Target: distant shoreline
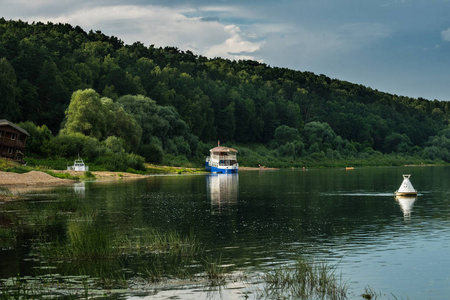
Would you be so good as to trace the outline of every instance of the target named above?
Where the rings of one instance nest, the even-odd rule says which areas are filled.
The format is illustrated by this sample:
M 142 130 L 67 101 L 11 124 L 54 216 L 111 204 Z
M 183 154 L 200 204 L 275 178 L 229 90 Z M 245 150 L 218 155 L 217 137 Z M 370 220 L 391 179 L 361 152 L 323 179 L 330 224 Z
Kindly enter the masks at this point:
M 239 171 L 262 171 L 279 170 L 279 168 L 260 167 L 239 167 Z

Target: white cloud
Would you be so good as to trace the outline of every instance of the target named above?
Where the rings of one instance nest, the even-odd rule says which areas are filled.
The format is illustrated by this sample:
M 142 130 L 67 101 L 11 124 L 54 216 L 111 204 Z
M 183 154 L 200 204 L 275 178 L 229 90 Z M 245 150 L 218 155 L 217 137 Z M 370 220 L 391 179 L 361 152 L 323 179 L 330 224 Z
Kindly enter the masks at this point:
M 205 50 L 205 55 L 209 57 L 231 57 L 235 59 L 257 59 L 253 53 L 259 50 L 264 42 L 253 42 L 246 39 L 244 34 L 242 34 L 241 30 L 238 26 L 234 25 L 227 25 L 224 29 L 228 37 L 223 43 L 209 47 Z
M 85 7 L 81 7 L 77 10 L 72 10 L 64 12 L 60 12 L 57 16 L 49 17 L 43 14 L 28 17 L 23 20 L 62 23 L 68 23 L 74 26 L 79 26 L 86 30 L 99 30 L 108 35 L 114 35 L 128 44 L 139 41 L 147 45 L 153 44 L 158 47 L 175 46 L 182 50 L 192 50 L 194 53 L 210 57 L 218 56 L 233 59 L 257 59 L 252 53 L 258 50 L 262 43 L 259 41 L 255 42 L 252 36 L 241 31 L 240 27 L 233 24 L 229 25 L 220 23 L 219 18 L 209 18 L 207 23 L 203 17 L 187 17 L 187 15 L 201 15 L 200 11 L 206 12 L 213 11 L 224 13 L 229 13 L 233 11 L 233 7 L 203 7 L 199 9 L 193 9 L 185 6 L 173 7 L 151 6 L 117 5 L 119 6 Z
M 450 28 L 446 29 L 448 30 L 441 31 L 441 36 L 444 41 L 450 41 Z

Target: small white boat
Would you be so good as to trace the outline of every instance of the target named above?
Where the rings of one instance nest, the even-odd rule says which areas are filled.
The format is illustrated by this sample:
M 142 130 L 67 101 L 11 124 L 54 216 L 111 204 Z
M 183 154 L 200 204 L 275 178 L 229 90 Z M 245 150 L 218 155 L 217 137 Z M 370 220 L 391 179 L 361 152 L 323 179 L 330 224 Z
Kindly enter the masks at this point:
M 85 165 L 83 160 L 78 156 L 78 159 L 75 160 L 73 166 L 69 166 L 68 165 L 67 170 L 78 171 L 88 171 L 89 169 L 89 167 Z
M 395 196 L 406 196 L 413 197 L 417 196 L 417 192 L 412 185 L 412 184 L 409 179 L 411 175 L 410 174 L 406 174 L 402 176 L 404 177 L 403 181 L 398 190 L 395 192 Z

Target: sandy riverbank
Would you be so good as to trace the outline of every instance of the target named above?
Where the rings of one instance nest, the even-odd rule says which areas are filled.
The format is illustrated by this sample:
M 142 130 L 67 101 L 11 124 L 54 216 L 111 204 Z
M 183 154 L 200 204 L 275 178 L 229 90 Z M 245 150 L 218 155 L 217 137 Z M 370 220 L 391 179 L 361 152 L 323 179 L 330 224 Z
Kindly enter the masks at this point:
M 0 189 L 0 201 L 4 201 L 20 199 L 18 195 L 35 190 L 46 189 L 57 186 L 71 185 L 77 182 L 77 180 L 57 178 L 41 171 L 31 171 L 23 174 L 17 173 L 0 171 L 0 188 L 6 189 L 7 193 L 2 193 Z M 91 173 L 95 175 L 95 179 L 101 181 L 106 181 L 124 179 L 142 178 L 144 175 L 121 172 L 112 172 L 100 171 Z M 72 176 L 76 177 L 83 178 L 85 172 L 67 171 L 62 171 L 54 170 L 53 173 L 68 173 Z
M 76 181 L 69 179 L 65 179 L 54 177 L 44 172 L 38 171 L 31 171 L 23 174 L 8 172 L 4 172 L 0 171 L 0 186 L 6 187 L 11 186 L 53 186 L 58 185 L 71 184 Z M 135 174 L 123 172 L 113 172 L 99 171 L 97 172 L 92 172 L 98 180 L 120 179 L 135 178 L 141 178 L 147 176 L 145 175 Z M 83 178 L 85 172 L 69 171 L 62 171 L 54 170 L 53 173 L 68 173 L 72 176 L 76 177 Z
M 39 171 L 31 171 L 23 174 L 8 172 L 4 172 L 0 171 L 0 186 L 6 187 L 11 186 L 49 186 L 65 184 L 69 184 L 74 182 L 73 180 L 57 178 L 43 172 Z

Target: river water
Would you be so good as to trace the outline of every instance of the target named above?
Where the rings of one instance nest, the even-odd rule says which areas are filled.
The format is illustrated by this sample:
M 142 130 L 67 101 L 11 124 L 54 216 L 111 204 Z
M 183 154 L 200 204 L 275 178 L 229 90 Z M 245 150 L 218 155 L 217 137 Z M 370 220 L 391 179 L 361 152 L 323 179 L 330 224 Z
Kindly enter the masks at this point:
M 124 290 L 120 297 L 126 299 L 242 299 L 256 297 L 255 291 L 261 283 L 254 274 L 282 265 L 287 265 L 300 257 L 316 261 L 322 261 L 336 267 L 335 272 L 348 286 L 348 299 L 362 299 L 361 294 L 368 289 L 377 293 L 384 299 L 447 299 L 450 292 L 450 167 L 414 167 L 331 169 L 287 169 L 272 171 L 242 171 L 238 174 L 223 175 L 219 174 L 152 176 L 142 180 L 78 183 L 72 187 L 26 193 L 27 200 L 19 206 L 27 211 L 38 211 L 39 217 L 46 214 L 45 207 L 54 206 L 56 202 L 69 198 L 75 198 L 87 205 L 85 209 L 96 227 L 119 234 L 133 228 L 150 227 L 165 231 L 174 230 L 185 235 L 193 233 L 207 253 L 220 258 L 221 264 L 228 267 L 232 274 L 245 274 L 245 280 L 230 280 L 223 286 L 214 289 L 202 287 L 197 283 L 181 282 L 158 284 L 149 289 Z M 18 239 L 18 245 L 1 248 L 0 276 L 4 279 L 14 277 L 18 273 L 32 275 L 35 266 L 27 260 L 27 244 L 31 237 L 25 234 Z M 402 174 L 411 174 L 410 180 L 419 193 L 417 198 L 395 199 L 393 194 L 403 181 Z M 63 223 L 56 231 L 62 235 L 76 225 Z M 17 208 L 4 203 L 0 217 Z

